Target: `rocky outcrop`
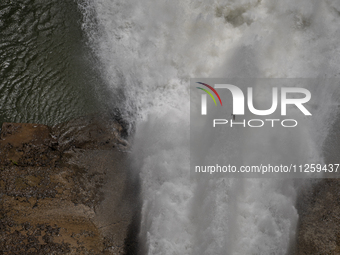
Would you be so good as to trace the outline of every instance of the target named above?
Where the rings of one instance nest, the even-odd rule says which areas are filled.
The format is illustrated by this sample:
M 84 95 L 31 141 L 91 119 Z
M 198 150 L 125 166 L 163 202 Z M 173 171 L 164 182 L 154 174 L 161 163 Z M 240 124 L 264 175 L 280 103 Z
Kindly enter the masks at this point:
M 333 179 L 323 179 L 315 182 L 301 193 L 298 206 L 299 209 L 300 221 L 298 225 L 297 237 L 296 254 L 301 255 L 322 255 L 320 254 L 336 255 L 340 254 L 340 187 L 339 179 Z
M 111 116 L 106 115 L 99 117 L 85 117 L 52 127 L 36 124 L 3 123 L 0 144 L 0 254 L 135 254 L 137 247 L 137 241 L 139 214 L 139 187 L 137 179 L 130 170 L 128 156 L 128 145 L 124 138 L 126 131 L 124 125 Z

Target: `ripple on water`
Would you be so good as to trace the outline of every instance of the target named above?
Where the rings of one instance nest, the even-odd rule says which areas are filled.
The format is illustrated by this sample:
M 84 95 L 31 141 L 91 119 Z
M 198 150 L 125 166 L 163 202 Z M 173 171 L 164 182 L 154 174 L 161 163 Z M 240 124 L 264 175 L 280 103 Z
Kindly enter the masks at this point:
M 0 5 L 0 122 L 6 121 L 17 122 L 37 122 L 47 124 L 55 124 L 76 116 L 88 114 L 98 110 L 99 104 L 97 99 L 98 91 L 98 83 L 101 83 L 98 73 L 90 67 L 90 53 L 87 49 L 81 28 L 81 22 L 82 17 L 74 1 L 47 1 L 31 0 L 17 1 L 1 0 Z M 94 85 L 97 87 L 94 92 Z

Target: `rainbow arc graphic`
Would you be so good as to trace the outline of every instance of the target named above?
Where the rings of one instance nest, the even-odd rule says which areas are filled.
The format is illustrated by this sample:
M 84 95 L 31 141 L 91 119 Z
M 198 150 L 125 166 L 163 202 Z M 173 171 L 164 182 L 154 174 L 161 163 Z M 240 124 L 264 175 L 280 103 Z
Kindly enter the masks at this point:
M 201 101 L 201 113 L 202 115 L 206 115 L 207 113 L 207 103 L 206 94 L 202 94 Z M 207 84 L 201 82 L 197 82 L 197 83 L 202 85 L 210 89 L 217 97 L 218 98 L 221 105 L 222 107 L 222 102 L 220 97 L 216 90 L 211 86 Z M 200 87 L 195 87 L 198 89 L 205 91 L 213 100 L 216 106 L 217 106 L 217 103 L 212 93 L 208 90 Z
M 221 105 L 222 107 L 222 102 L 220 97 L 216 90 L 211 86 L 207 84 L 201 82 L 197 82 L 197 83 L 205 86 L 215 93 L 215 94 L 218 98 Z M 206 92 L 206 93 L 210 95 L 210 96 L 213 100 L 215 104 L 216 105 L 217 105 L 216 101 L 214 97 L 211 93 L 211 92 L 203 88 L 197 87 L 197 88 L 202 90 Z

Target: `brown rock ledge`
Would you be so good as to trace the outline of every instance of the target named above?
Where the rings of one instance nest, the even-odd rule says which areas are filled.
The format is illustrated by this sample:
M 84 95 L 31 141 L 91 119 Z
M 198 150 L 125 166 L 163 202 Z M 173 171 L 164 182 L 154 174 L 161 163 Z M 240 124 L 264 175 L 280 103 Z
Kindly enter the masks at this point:
M 297 232 L 297 242 L 295 254 L 302 255 L 340 255 L 340 179 L 331 179 L 315 180 L 310 187 L 304 190 L 300 195 L 300 202 L 298 206 L 300 217 Z
M 69 122 L 52 127 L 36 124 L 6 123 L 2 125 L 0 145 L 0 254 L 136 254 L 140 203 L 138 198 L 139 190 L 138 182 L 129 169 L 128 156 L 128 144 L 124 139 L 126 131 L 123 125 L 110 116 L 105 115 L 78 118 Z

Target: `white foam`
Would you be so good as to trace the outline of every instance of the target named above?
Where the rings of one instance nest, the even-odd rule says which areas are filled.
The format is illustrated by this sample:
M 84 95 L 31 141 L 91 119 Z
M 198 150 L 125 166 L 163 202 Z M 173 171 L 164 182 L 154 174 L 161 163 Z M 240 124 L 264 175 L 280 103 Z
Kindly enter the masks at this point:
M 209 179 L 202 177 L 189 179 L 189 77 L 228 77 L 306 78 L 339 77 L 339 22 L 340 6 L 336 0 L 316 1 L 243 0 L 239 1 L 208 0 L 204 1 L 175 0 L 171 1 L 131 0 L 95 0 L 81 3 L 84 13 L 95 13 L 98 27 L 94 29 L 90 18 L 83 24 L 90 37 L 93 48 L 101 59 L 104 76 L 115 94 L 119 89 L 124 91 L 126 112 L 134 112 L 132 121 L 136 121 L 136 132 L 133 153 L 136 171 L 140 171 L 143 201 L 141 237 L 150 254 L 286 254 L 291 240 L 294 236 L 298 216 L 294 204 L 300 183 L 289 180 L 283 182 L 275 179 Z M 328 132 L 329 120 L 334 114 L 334 94 L 338 95 L 338 84 L 326 86 L 319 85 L 311 87 L 312 96 L 317 96 L 316 102 L 318 106 L 314 111 L 317 121 L 306 130 L 300 130 L 298 135 L 275 150 L 268 151 L 268 155 L 274 157 L 289 149 L 292 157 L 322 159 L 321 146 Z M 241 146 L 244 158 L 255 156 L 253 148 L 259 143 L 257 136 L 246 134 L 249 142 Z M 308 140 L 310 149 L 299 148 L 299 139 Z

